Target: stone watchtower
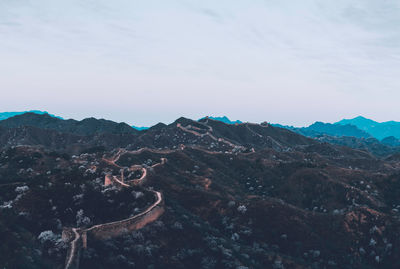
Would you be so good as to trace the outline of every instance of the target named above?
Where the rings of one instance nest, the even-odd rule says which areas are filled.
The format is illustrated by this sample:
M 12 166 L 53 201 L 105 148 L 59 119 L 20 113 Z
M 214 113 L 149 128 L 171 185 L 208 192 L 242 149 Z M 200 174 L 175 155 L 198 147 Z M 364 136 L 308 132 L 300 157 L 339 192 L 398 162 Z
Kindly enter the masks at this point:
M 107 186 L 112 184 L 112 176 L 111 174 L 107 174 L 105 175 L 104 186 Z

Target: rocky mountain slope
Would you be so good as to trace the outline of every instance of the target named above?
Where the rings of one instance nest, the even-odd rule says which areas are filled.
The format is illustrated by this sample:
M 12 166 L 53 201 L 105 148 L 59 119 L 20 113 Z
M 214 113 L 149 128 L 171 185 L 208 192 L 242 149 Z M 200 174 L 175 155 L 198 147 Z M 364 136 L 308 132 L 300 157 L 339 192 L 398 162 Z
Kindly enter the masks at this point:
M 309 138 L 288 130 L 265 124 L 228 124 L 208 118 L 197 121 L 181 118 L 169 125 L 159 124 L 145 131 L 127 132 L 116 123 L 68 122 L 54 122 L 43 116 L 30 122 L 25 118 L 17 118 L 0 127 L 0 240 L 8 244 L 0 244 L 0 268 L 64 268 L 73 242 L 80 242 L 82 248 L 79 260 L 80 268 L 368 268 L 399 268 L 400 238 L 400 159 L 396 150 L 388 157 L 383 157 L 374 151 L 374 142 L 368 147 L 347 147 L 358 141 L 342 143 Z M 155 202 L 153 190 L 162 194 L 164 214 L 157 215 L 143 226 L 127 226 L 125 230 L 107 231 L 85 235 L 85 246 L 82 233 L 78 241 L 70 241 L 76 236 L 65 231 L 83 231 L 106 224 L 133 218 L 148 210 Z M 145 177 L 143 184 L 134 183 Z

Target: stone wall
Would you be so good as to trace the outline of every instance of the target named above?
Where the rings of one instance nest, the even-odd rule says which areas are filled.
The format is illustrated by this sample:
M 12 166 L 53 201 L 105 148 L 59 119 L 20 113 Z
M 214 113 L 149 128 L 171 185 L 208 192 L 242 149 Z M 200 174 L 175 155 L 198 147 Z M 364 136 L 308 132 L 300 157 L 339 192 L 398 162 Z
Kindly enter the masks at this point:
M 82 241 L 79 230 L 76 230 L 75 236 L 73 240 L 70 243 L 70 247 L 68 248 L 65 265 L 65 269 L 79 269 L 80 254 L 82 247 Z
M 154 203 L 143 212 L 139 214 L 123 220 L 102 224 L 96 225 L 88 229 L 66 228 L 63 230 L 62 237 L 64 241 L 70 244 L 67 254 L 65 265 L 65 269 L 79 269 L 79 260 L 82 247 L 86 249 L 87 247 L 87 241 L 88 235 L 92 236 L 101 240 L 107 239 L 119 236 L 142 228 L 148 224 L 158 219 L 164 212 L 164 201 L 161 193 L 153 190 L 150 190 L 155 194 L 156 200 Z M 130 181 L 125 183 L 124 180 L 123 174 L 121 174 L 121 181 L 117 177 L 110 174 L 105 175 L 104 185 L 106 186 L 114 184 L 120 188 L 129 187 L 132 185 L 140 185 L 144 183 L 147 178 L 147 168 L 141 167 L 143 173 L 140 179 Z M 154 165 L 150 168 L 165 164 L 166 159 L 162 157 L 161 163 Z M 106 160 L 106 161 L 116 166 L 115 162 L 119 157 L 112 161 Z M 132 168 L 135 169 L 139 168 L 138 166 Z
M 105 224 L 95 226 L 85 231 L 89 235 L 102 240 L 107 239 L 125 234 L 142 228 L 148 224 L 158 219 L 164 212 L 164 208 L 160 205 L 161 206 L 157 206 L 145 214 L 141 215 L 138 215 L 128 219 L 116 222 Z
M 72 229 L 73 228 L 68 227 L 64 227 L 62 233 L 62 240 L 66 243 L 68 243 L 72 241 L 75 237 L 75 235 Z

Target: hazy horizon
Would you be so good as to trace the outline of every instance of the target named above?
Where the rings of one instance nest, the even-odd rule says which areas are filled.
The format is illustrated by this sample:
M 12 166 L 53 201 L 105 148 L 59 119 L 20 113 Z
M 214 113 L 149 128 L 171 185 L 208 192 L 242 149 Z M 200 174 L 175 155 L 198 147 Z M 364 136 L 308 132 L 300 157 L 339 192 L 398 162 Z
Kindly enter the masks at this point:
M 0 106 L 2 111 L 20 111 L 38 109 L 67 118 L 81 119 L 92 116 L 142 126 L 150 126 L 160 122 L 170 123 L 181 116 L 197 119 L 206 115 L 227 116 L 231 119 L 255 122 L 265 121 L 297 126 L 308 125 L 316 121 L 332 122 L 361 115 L 379 121 L 400 120 L 400 109 L 396 101 L 400 99 L 399 83 L 400 71 L 400 3 L 395 1 L 359 0 L 318 1 L 314 0 L 297 1 L 257 0 L 251 2 L 239 0 L 210 1 L 178 0 L 164 1 L 90 0 L 56 1 L 0 0 L 0 85 L 1 93 Z
M 259 123 L 267 122 L 271 124 L 280 124 L 285 126 L 298 127 L 306 127 L 318 121 L 314 121 L 310 124 L 304 125 L 289 125 L 283 124 L 279 122 L 273 122 L 266 120 L 258 122 L 255 122 L 244 119 L 239 119 L 231 118 L 226 115 L 206 115 L 196 118 L 192 118 L 188 117 L 189 119 L 194 120 L 199 120 L 205 117 L 221 118 L 226 117 L 231 121 L 234 122 L 238 120 L 245 123 L 247 122 L 261 124 Z M 4 113 L 29 113 L 27 112 L 40 113 L 40 114 L 45 113 L 51 115 L 51 116 L 60 118 L 64 120 L 70 120 L 68 119 L 79 120 L 84 120 L 82 119 L 93 117 L 93 116 L 84 117 L 80 118 L 75 118 L 65 117 L 60 114 L 56 114 L 48 111 L 37 109 L 32 110 L 20 111 L 0 111 L 0 115 Z M 133 122 L 129 121 L 129 122 L 114 120 L 100 116 L 94 118 L 100 119 L 111 120 L 115 122 L 123 122 L 138 128 L 146 128 L 151 127 L 159 123 L 170 124 L 179 118 L 176 118 L 168 122 L 163 122 L 159 121 L 155 124 L 143 125 L 138 125 Z M 323 122 L 325 123 L 329 123 L 333 124 L 343 120 L 351 120 L 359 117 L 374 121 L 378 123 L 388 123 L 393 121 L 391 120 L 381 121 L 377 121 L 372 118 L 367 118 L 361 115 L 355 117 L 349 118 L 343 118 L 330 122 Z

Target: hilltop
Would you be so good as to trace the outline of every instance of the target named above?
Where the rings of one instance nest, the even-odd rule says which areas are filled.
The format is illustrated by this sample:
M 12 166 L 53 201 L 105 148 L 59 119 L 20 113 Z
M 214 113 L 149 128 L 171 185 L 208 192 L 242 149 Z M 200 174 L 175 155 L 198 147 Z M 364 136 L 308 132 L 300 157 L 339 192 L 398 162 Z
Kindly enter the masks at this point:
M 19 115 L 27 113 L 33 113 L 41 115 L 46 114 L 51 115 L 49 116 L 57 118 L 62 119 L 61 117 L 50 114 L 46 111 L 34 110 L 29 110 L 31 111 L 13 112 L 0 112 L 0 121 L 3 120 Z
M 31 112 L 22 114 L 0 121 L 0 127 L 9 128 L 28 127 L 35 127 L 43 129 L 78 135 L 91 135 L 105 133 L 117 134 L 132 133 L 136 133 L 135 129 L 134 129 L 125 123 L 116 123 L 112 121 L 101 119 L 89 118 L 78 121 L 72 119 L 66 120 L 54 117 L 46 113 L 45 114 L 29 113 Z
M 220 121 L 227 124 L 239 124 L 243 122 L 238 120 L 234 121 L 231 121 L 227 116 L 217 117 L 207 116 L 209 117 L 205 117 L 199 120 L 203 120 L 207 118 L 218 121 Z

